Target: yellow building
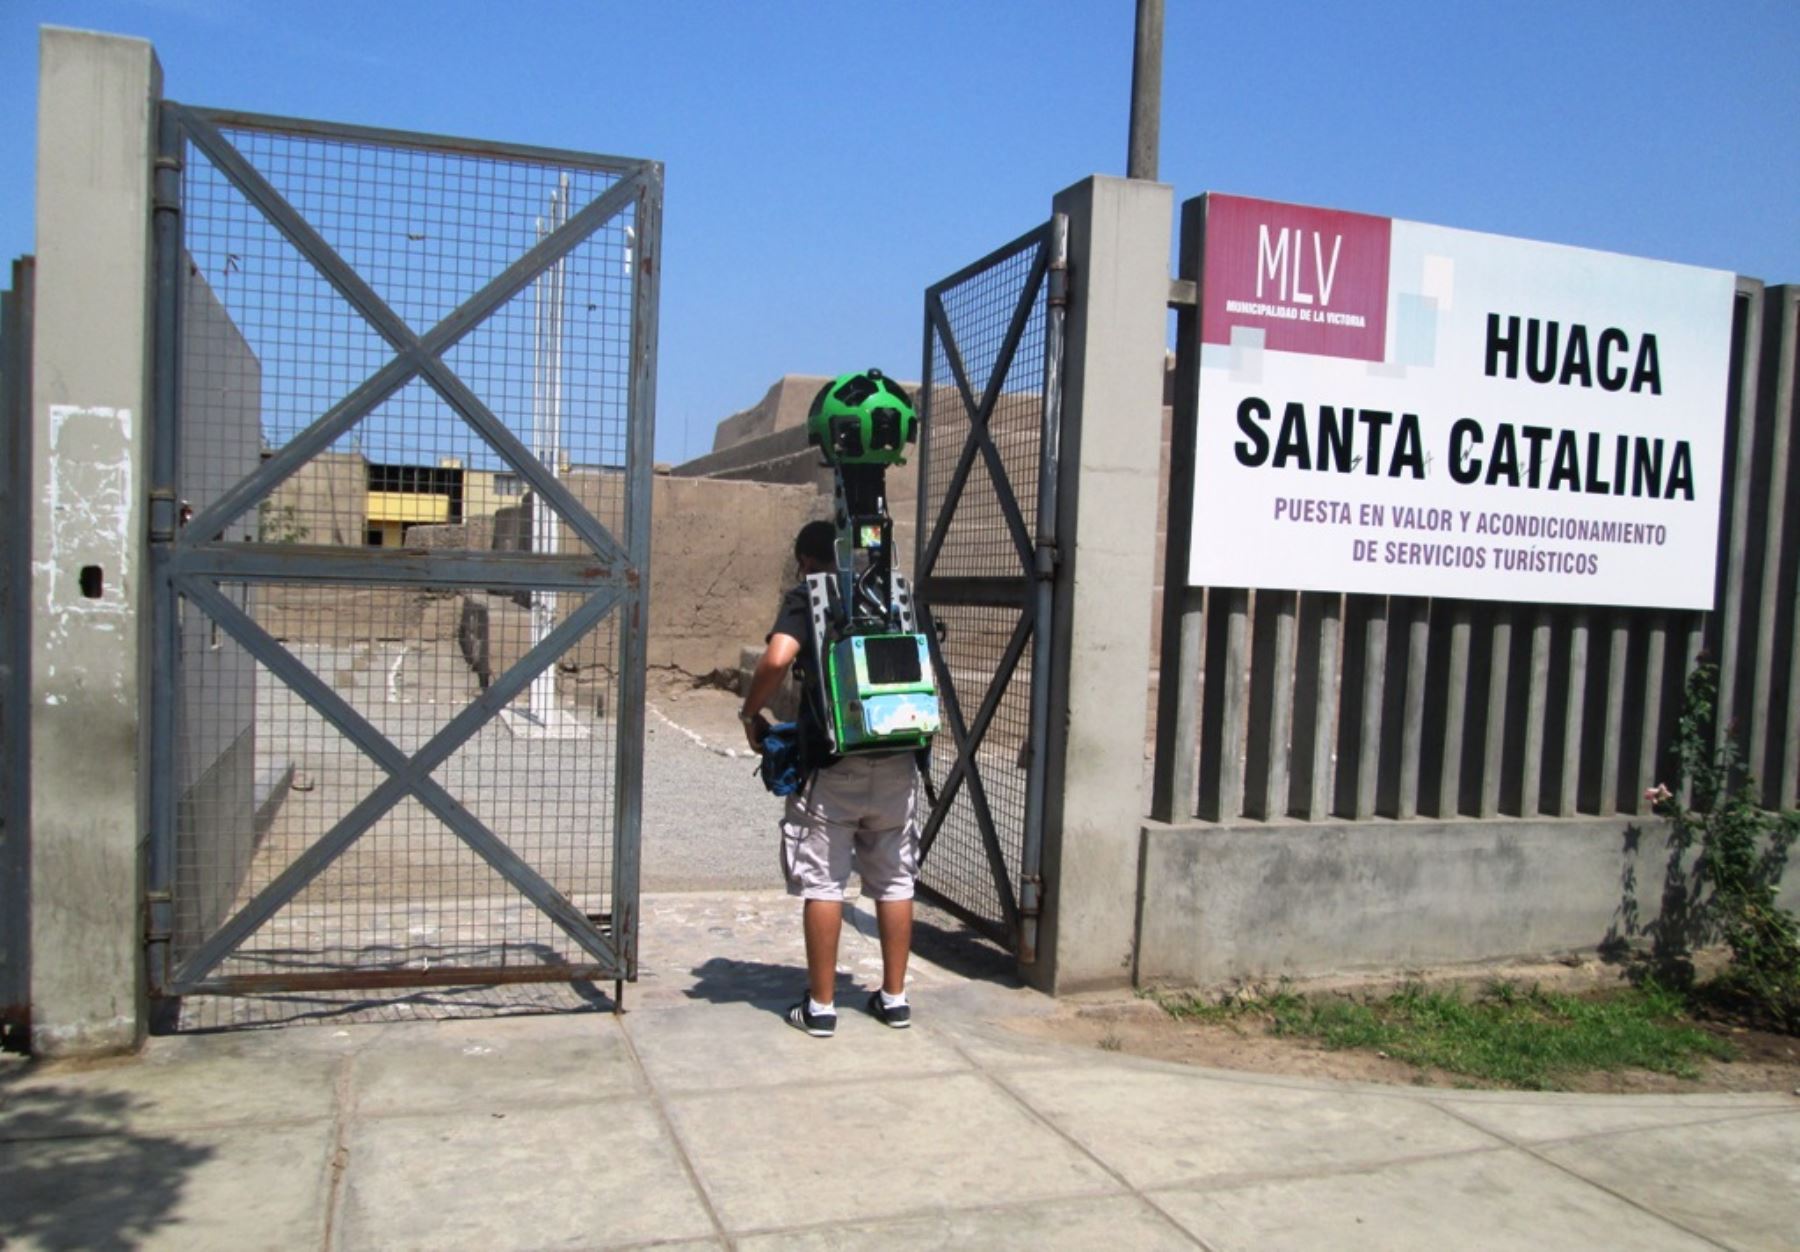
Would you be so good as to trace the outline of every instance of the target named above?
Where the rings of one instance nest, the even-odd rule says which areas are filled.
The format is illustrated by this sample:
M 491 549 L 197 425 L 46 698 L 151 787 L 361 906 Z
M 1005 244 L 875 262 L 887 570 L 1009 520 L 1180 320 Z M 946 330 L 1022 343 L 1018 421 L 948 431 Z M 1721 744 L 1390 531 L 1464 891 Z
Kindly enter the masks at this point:
M 493 516 L 499 509 L 518 505 L 522 500 L 524 485 L 517 472 L 511 470 L 495 471 L 470 469 L 463 472 L 462 516 L 464 520 Z
M 412 525 L 449 523 L 462 520 L 463 471 L 457 458 L 443 458 L 437 467 L 371 463 L 368 467 L 366 506 L 366 543 L 370 546 L 403 547 L 405 531 Z
M 366 543 L 370 546 L 403 547 L 405 531 L 413 525 L 467 522 L 479 518 L 492 518 L 499 510 L 520 504 L 526 488 L 520 475 L 512 470 L 465 469 L 459 457 L 441 457 L 437 467 L 372 463 L 367 468 L 366 513 Z
M 423 523 L 445 523 L 451 520 L 451 498 L 448 493 L 432 492 L 372 491 L 368 492 L 367 515 L 368 545 L 390 547 L 401 546 L 406 526 Z

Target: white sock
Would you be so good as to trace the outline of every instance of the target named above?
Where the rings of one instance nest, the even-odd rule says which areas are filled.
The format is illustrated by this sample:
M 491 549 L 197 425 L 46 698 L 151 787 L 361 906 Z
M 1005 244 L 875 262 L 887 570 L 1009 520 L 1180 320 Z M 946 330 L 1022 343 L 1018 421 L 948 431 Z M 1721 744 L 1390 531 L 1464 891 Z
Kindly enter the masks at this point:
M 899 995 L 890 995 L 883 988 L 880 992 L 882 1005 L 886 1008 L 893 1008 L 905 1006 L 907 1002 L 906 994 L 904 990 Z
M 827 1015 L 835 1016 L 835 1008 L 833 1003 L 822 1004 L 808 995 L 808 1012 L 814 1016 Z

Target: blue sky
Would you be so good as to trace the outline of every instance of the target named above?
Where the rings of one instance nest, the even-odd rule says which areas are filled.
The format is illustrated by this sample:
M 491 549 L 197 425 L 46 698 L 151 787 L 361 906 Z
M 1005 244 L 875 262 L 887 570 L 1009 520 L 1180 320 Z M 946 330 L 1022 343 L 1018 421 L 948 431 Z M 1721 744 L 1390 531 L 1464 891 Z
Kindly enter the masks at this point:
M 1124 173 L 1132 36 L 1132 0 L 917 0 L 913 3 L 474 3 L 470 1 L 0 0 L 0 166 L 20 175 L 0 204 L 0 256 L 31 251 L 37 25 L 51 23 L 146 37 L 158 47 L 169 97 L 199 104 L 650 157 L 667 164 L 657 456 L 675 461 L 705 450 L 718 418 L 753 402 L 782 372 L 834 373 L 875 363 L 908 378 L 919 372 L 923 287 L 1043 219 L 1052 193 L 1090 173 Z M 1728 269 L 1776 282 L 1800 276 L 1800 3 L 1208 3 L 1168 0 L 1161 175 L 1182 199 L 1211 189 L 1322 205 Z

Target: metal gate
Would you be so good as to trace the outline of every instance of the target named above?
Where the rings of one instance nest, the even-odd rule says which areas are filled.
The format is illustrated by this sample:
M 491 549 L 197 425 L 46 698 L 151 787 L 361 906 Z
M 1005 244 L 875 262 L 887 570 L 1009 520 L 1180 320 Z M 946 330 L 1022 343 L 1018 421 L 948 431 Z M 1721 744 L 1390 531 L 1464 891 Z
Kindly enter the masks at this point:
M 916 595 L 937 667 L 947 734 L 934 741 L 919 886 L 927 897 L 1033 962 L 1043 885 L 1040 877 L 1054 580 L 1057 572 L 1056 525 L 1063 321 L 1066 304 L 1067 218 L 1061 215 L 926 290 Z
M 0 488 L 6 500 L 0 506 L 0 1050 L 25 1051 L 29 1041 L 30 966 L 29 743 L 30 630 L 28 610 L 32 524 L 32 403 L 30 382 L 35 263 L 31 256 L 13 261 L 10 286 L 0 292 Z
M 651 162 L 168 105 L 162 106 L 156 179 L 157 345 L 151 522 L 155 597 L 148 965 L 159 995 L 635 977 L 645 625 L 662 168 Z

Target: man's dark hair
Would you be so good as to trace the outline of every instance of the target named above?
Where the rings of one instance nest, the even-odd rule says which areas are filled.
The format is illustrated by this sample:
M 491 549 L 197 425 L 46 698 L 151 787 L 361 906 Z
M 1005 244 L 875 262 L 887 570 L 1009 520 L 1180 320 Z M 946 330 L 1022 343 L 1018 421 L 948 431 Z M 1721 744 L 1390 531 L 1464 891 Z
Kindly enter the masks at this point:
M 827 567 L 834 565 L 836 560 L 836 529 L 830 521 L 818 520 L 808 523 L 800 529 L 795 539 L 794 550 L 796 560 L 807 558 Z

